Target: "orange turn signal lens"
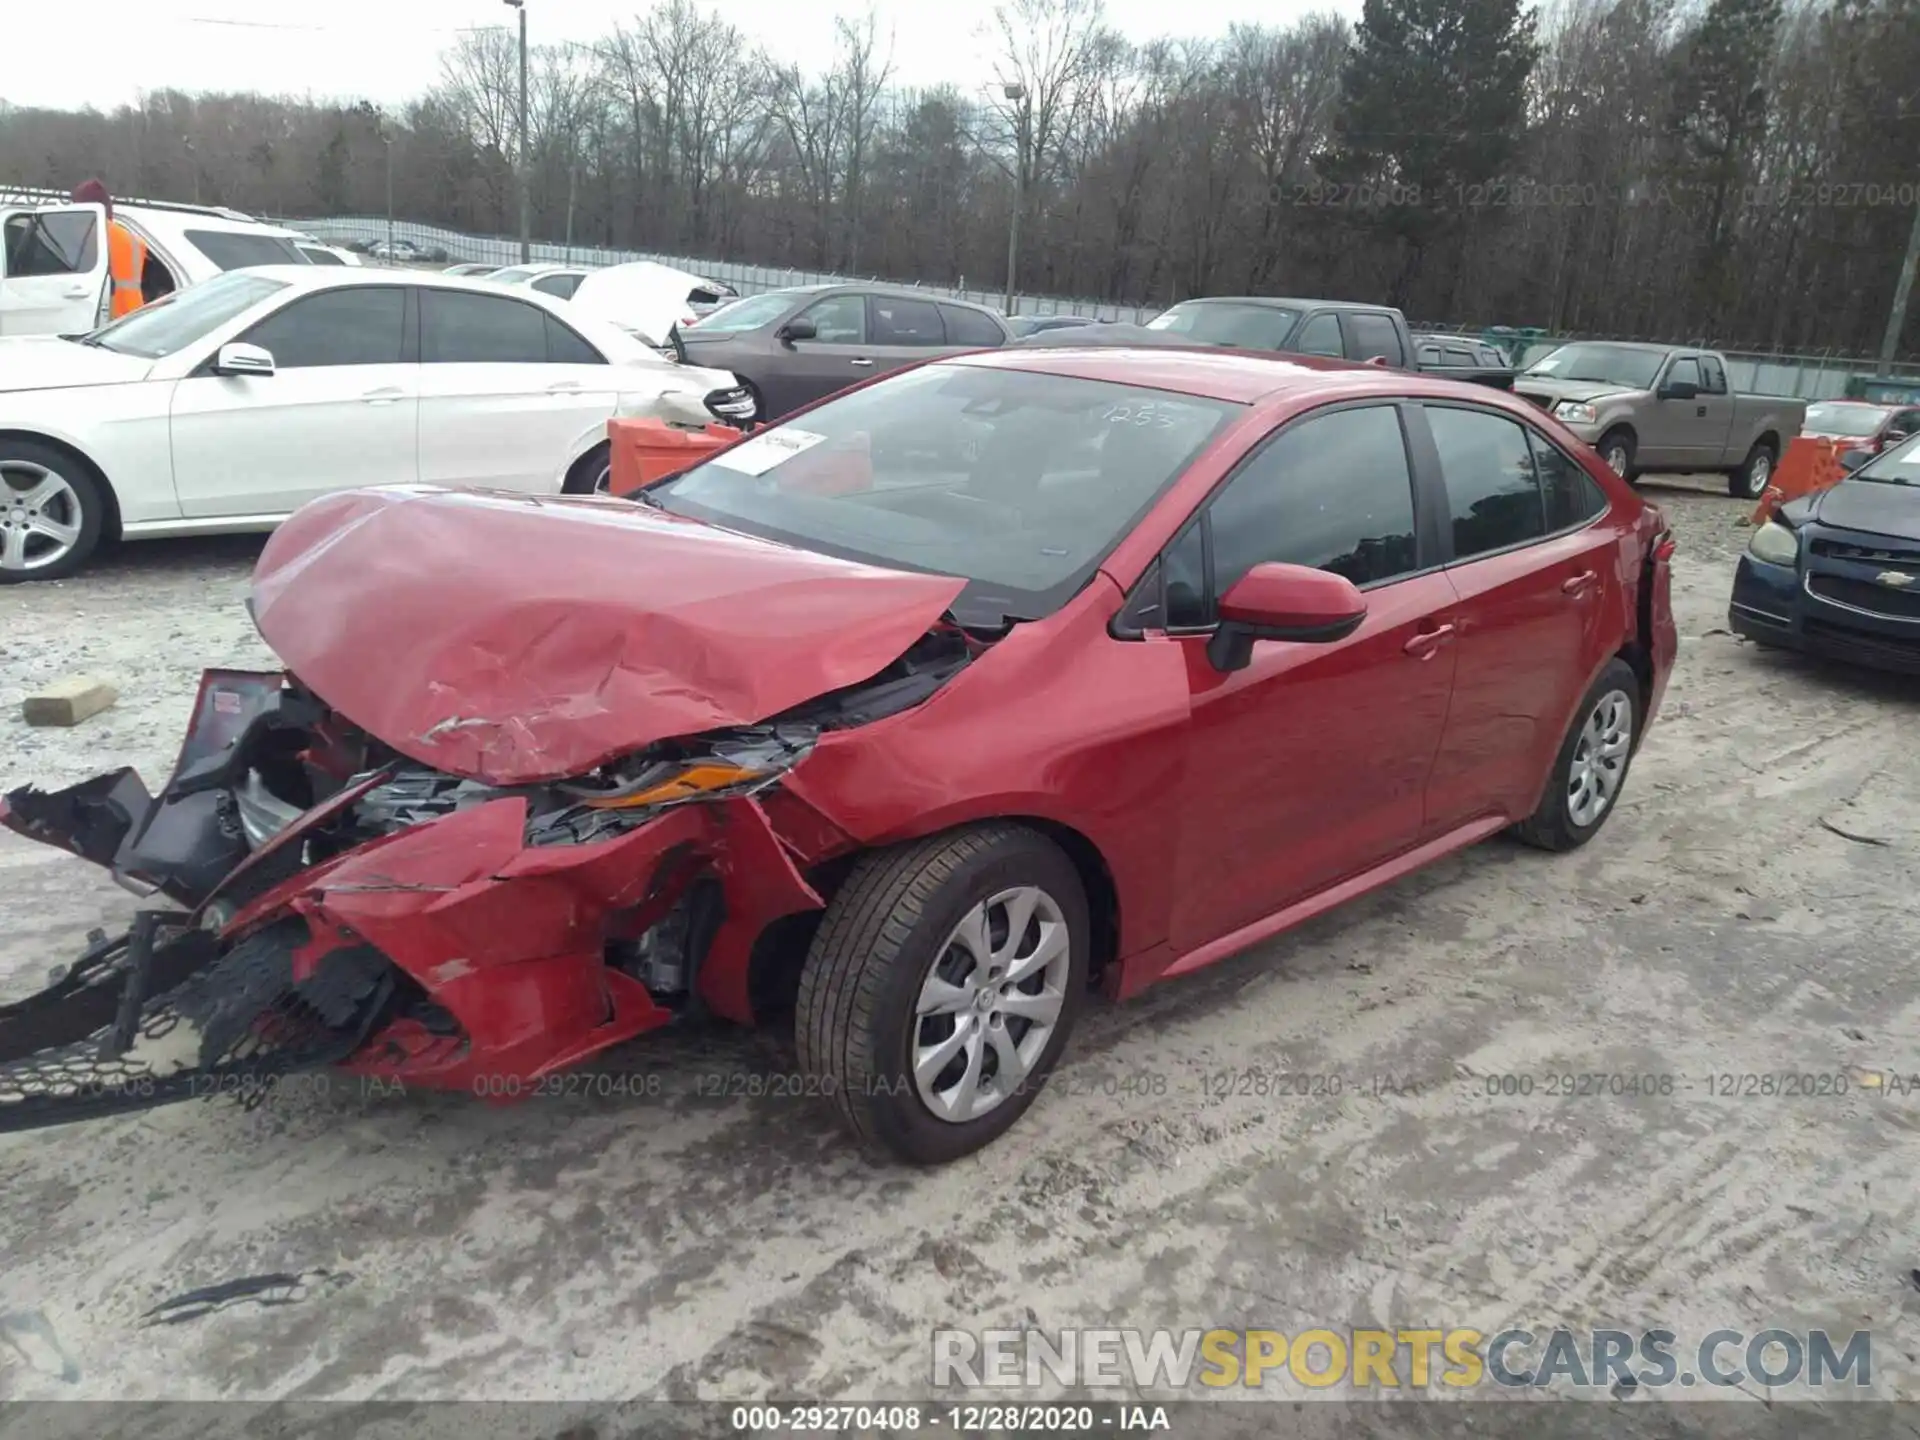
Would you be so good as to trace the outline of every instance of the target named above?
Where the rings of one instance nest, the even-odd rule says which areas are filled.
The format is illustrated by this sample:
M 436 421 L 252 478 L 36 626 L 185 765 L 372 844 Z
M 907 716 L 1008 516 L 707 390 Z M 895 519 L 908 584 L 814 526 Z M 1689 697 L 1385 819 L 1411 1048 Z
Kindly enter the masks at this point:
M 584 801 L 589 808 L 604 809 L 637 808 L 682 799 L 741 783 L 756 777 L 760 772 L 725 763 L 696 763 L 668 780 L 634 793 L 613 798 Z

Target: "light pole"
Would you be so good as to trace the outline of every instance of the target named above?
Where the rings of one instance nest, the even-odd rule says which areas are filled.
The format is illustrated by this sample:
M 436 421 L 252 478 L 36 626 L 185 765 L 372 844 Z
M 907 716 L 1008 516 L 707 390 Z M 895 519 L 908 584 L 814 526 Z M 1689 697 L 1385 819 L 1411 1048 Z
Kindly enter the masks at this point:
M 393 137 L 391 132 L 383 122 L 380 133 L 385 149 L 386 175 L 386 209 L 388 257 L 392 258 L 395 236 L 393 170 Z
M 1880 368 L 1883 374 L 1891 374 L 1895 354 L 1903 329 L 1917 270 L 1920 266 L 1920 206 L 1916 206 L 1914 219 L 1881 347 Z
M 520 246 L 520 261 L 524 266 L 530 259 L 530 213 L 528 163 L 528 57 L 527 20 L 524 0 L 502 0 L 518 12 L 519 46 L 518 123 L 518 183 Z
M 1014 308 L 1020 219 L 1025 200 L 1025 183 L 1027 108 L 1025 102 L 1026 91 L 1022 84 L 1015 82 L 1003 85 L 1003 96 L 1018 107 L 1015 113 L 1016 139 L 1015 172 L 1015 195 L 1010 219 L 1006 284 L 1005 311 L 1011 316 Z

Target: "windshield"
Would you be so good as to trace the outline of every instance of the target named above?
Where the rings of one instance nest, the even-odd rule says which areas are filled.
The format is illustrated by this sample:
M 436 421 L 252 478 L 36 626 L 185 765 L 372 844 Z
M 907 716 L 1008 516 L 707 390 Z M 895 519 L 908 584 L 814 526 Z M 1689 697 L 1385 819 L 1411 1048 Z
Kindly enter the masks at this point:
M 1230 418 L 1244 409 L 1237 404 L 1114 383 L 997 368 L 947 364 L 913 370 L 823 404 L 787 424 L 771 428 L 650 491 L 665 509 L 801 547 L 894 568 L 962 577 L 969 582 L 954 610 L 963 623 L 993 624 L 1049 614 L 1079 589 L 1107 553 Z
M 1278 350 L 1284 346 L 1298 317 L 1298 311 L 1268 306 L 1214 302 L 1187 302 L 1175 306 L 1148 322 L 1147 328 L 1187 336 L 1200 342 L 1243 349 Z
M 185 237 L 223 272 L 254 266 L 309 263 L 307 256 L 289 240 L 276 236 L 251 233 L 191 229 L 184 232 Z
M 1533 364 L 1525 373 L 1554 379 L 1608 383 L 1634 389 L 1649 389 L 1667 352 L 1603 344 L 1575 344 L 1560 347 Z
M 1891 484 L 1920 488 L 1920 435 L 1916 435 L 1900 445 L 1883 453 L 1852 474 L 1848 479 Z
M 83 342 L 125 354 L 151 359 L 165 357 L 195 342 L 275 292 L 286 288 L 285 282 L 241 271 L 222 275 L 164 297 L 81 338 Z
M 791 292 L 772 292 L 766 294 L 733 301 L 720 307 L 699 321 L 697 329 L 701 334 L 738 333 L 757 329 L 785 314 L 795 301 Z
M 1867 437 L 1876 433 L 1886 421 L 1886 412 L 1874 407 L 1842 404 L 1817 404 L 1808 406 L 1802 428 L 1802 433 L 1846 437 Z

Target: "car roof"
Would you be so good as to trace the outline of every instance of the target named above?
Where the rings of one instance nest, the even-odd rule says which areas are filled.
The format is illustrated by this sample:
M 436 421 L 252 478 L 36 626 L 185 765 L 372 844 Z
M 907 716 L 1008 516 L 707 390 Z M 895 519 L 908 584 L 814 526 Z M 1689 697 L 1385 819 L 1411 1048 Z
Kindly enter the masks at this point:
M 1202 345 L 1192 347 L 1144 345 L 1136 346 L 1014 348 L 973 352 L 932 363 L 1015 370 L 1143 387 L 1249 405 L 1290 395 L 1338 391 L 1360 398 L 1370 395 L 1441 398 L 1469 395 L 1476 399 L 1500 398 L 1503 392 L 1349 361 L 1298 354 L 1238 350 Z M 1512 401 L 1524 413 L 1534 413 L 1534 408 Z
M 553 307 L 552 298 L 537 291 L 522 295 L 506 290 L 482 277 L 451 275 L 441 271 L 375 267 L 342 267 L 285 264 L 281 265 L 245 267 L 243 271 L 226 272 L 260 274 L 296 288 L 314 290 L 350 285 L 361 286 L 387 284 L 415 286 L 465 292 L 499 298 L 507 294 L 523 303 L 535 303 L 554 310 L 555 315 L 568 315 L 572 313 Z
M 1266 296 L 1210 296 L 1193 298 L 1176 303 L 1184 305 L 1215 304 L 1231 304 L 1294 309 L 1314 308 L 1336 310 L 1388 311 L 1394 307 L 1370 302 Z
M 759 293 L 766 295 L 823 295 L 829 293 L 856 293 L 894 299 L 909 299 L 965 307 L 1004 319 L 1008 318 L 990 307 L 958 296 L 943 294 L 912 286 L 890 285 L 882 282 L 836 281 L 784 287 Z

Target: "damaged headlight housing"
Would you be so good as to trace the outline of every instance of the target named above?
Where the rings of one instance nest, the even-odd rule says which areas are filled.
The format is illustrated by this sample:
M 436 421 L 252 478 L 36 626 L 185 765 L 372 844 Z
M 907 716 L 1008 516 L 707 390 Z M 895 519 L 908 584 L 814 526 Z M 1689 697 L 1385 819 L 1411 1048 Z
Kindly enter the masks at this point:
M 1797 562 L 1800 544 L 1798 533 L 1775 520 L 1768 520 L 1755 531 L 1748 548 L 1754 558 L 1776 565 L 1791 566 Z

